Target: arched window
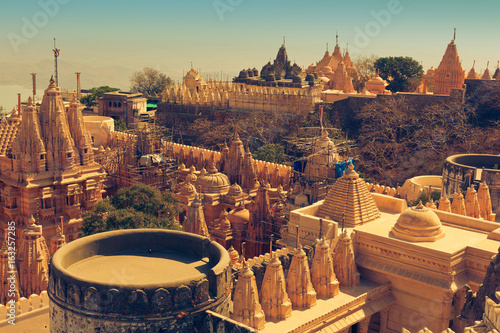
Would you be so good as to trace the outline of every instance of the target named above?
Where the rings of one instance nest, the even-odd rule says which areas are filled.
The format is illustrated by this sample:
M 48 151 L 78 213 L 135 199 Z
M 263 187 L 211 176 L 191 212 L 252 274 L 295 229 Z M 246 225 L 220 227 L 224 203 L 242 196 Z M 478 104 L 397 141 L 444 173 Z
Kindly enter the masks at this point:
M 110 108 L 112 106 L 112 102 L 110 100 L 109 105 Z
M 113 107 L 117 107 L 117 103 L 115 102 L 113 102 Z
M 118 107 L 121 108 L 121 102 L 118 102 Z

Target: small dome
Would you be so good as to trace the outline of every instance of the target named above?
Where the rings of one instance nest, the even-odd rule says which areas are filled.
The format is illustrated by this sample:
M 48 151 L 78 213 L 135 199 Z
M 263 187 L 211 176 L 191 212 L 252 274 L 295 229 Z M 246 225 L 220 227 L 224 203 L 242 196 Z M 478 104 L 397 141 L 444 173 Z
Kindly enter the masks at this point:
M 231 224 L 229 220 L 227 218 L 227 216 L 223 218 L 220 223 L 220 229 L 225 231 L 231 229 Z
M 237 251 L 235 250 L 233 246 L 232 246 L 227 250 L 228 252 L 231 260 L 231 264 L 233 265 L 237 263 L 239 259 L 239 255 Z
M 435 69 L 433 66 L 427 70 L 427 74 L 430 75 L 434 75 L 435 73 Z
M 259 74 L 258 70 L 254 67 L 252 70 L 253 71 L 253 75 L 256 77 L 260 75 Z
M 248 77 L 253 77 L 254 75 L 254 74 L 253 70 L 249 69 L 248 68 L 247 73 Z
M 239 78 L 244 78 L 242 79 L 248 78 L 248 72 L 245 70 L 241 70 L 239 76 Z
M 197 177 L 192 170 L 186 177 L 186 182 L 192 183 L 193 184 L 197 181 Z
M 303 80 L 302 79 L 299 75 L 295 75 L 294 77 L 293 75 L 292 82 L 295 83 L 299 83 Z
M 421 242 L 425 241 L 429 242 L 433 242 L 444 237 L 445 233 L 442 229 L 442 225 L 438 216 L 434 211 L 426 207 L 420 202 L 418 205 L 407 209 L 400 215 L 395 225 L 393 226 L 392 231 L 393 235 L 397 238 L 409 241 L 417 242 Z
M 307 74 L 306 79 L 304 80 L 309 81 L 314 81 L 314 75 L 312 74 Z
M 190 183 L 186 183 L 181 189 L 181 195 L 188 197 L 195 194 L 196 193 L 196 189 L 194 185 Z
M 241 187 L 236 183 L 232 185 L 231 186 L 229 189 L 228 196 L 234 196 L 232 197 L 240 196 L 243 192 Z
M 198 185 L 202 187 L 202 192 L 206 194 L 227 194 L 230 186 L 230 182 L 228 176 L 224 174 L 219 172 L 214 166 L 209 173 L 204 174 L 200 174 L 196 183 Z

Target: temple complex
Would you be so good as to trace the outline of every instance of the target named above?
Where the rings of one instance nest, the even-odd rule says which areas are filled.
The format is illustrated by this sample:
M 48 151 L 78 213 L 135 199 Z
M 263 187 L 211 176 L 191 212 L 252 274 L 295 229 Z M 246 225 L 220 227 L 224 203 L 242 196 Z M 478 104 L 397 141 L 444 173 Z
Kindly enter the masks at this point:
M 333 259 L 335 276 L 340 285 L 340 294 L 332 299 L 340 297 L 346 288 L 361 289 L 367 282 L 379 284 L 390 283 L 390 293 L 395 303 L 376 314 L 353 320 L 349 326 L 357 325 L 358 332 L 366 332 L 363 327 L 377 323 L 382 331 L 400 332 L 403 328 L 415 333 L 425 327 L 434 332 L 440 332 L 449 328 L 461 333 L 466 325 L 458 317 L 463 306 L 468 288 L 477 291 L 484 277 L 491 256 L 496 253 L 499 243 L 499 225 L 484 218 L 475 217 L 481 210 L 480 200 L 487 201 L 487 195 L 483 194 L 482 199 L 470 188 L 469 197 L 471 216 L 455 214 L 447 199 L 442 198 L 439 211 L 431 202 L 428 208 L 420 204 L 407 209 L 406 201 L 393 196 L 368 190 L 374 188 L 358 178 L 351 166 L 330 190 L 326 199 L 310 206 L 290 212 L 290 225 L 282 236 L 282 240 L 294 235 L 296 228 L 305 229 L 320 239 L 325 232 L 324 227 L 328 221 L 344 229 L 329 241 L 334 249 Z M 302 237 L 300 242 L 306 246 L 319 246 L 309 237 Z M 466 212 L 466 201 L 463 197 L 455 202 Z M 311 223 L 316 223 L 319 228 L 311 228 Z M 361 220 L 361 216 L 367 216 L 366 220 Z M 288 249 L 294 247 L 287 244 Z M 484 185 L 482 191 L 486 193 Z
M 0 159 L 2 170 L 0 177 L 1 205 L 3 213 L 0 219 L 3 230 L 8 221 L 15 221 L 18 229 L 16 235 L 20 235 L 30 216 L 38 217 L 46 236 L 55 235 L 61 216 L 63 217 L 64 229 L 69 242 L 78 236 L 82 212 L 91 209 L 102 197 L 104 180 L 106 175 L 99 164 L 95 162 L 91 138 L 85 128 L 81 111 L 82 107 L 75 97 L 66 112 L 61 96 L 60 90 L 52 79 L 44 94 L 39 111 L 30 99 L 23 111 L 21 121 L 15 118 L 3 121 L 4 130 L 2 136 L 4 149 Z

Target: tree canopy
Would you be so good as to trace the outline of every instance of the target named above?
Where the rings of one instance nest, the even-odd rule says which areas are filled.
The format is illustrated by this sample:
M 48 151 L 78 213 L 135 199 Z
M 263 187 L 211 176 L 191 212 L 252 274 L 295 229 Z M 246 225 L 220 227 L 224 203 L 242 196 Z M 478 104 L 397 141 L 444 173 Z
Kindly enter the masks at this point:
M 95 87 L 90 89 L 90 94 L 83 96 L 80 98 L 80 102 L 88 107 L 92 107 L 97 105 L 98 101 L 98 99 L 104 95 L 106 93 L 120 90 L 119 88 L 115 88 L 107 86 L 102 86 L 98 87 Z
M 83 214 L 83 221 L 80 232 L 81 237 L 107 231 L 122 229 L 153 228 L 172 229 L 181 229 L 174 223 L 174 219 L 178 212 L 177 200 L 171 192 L 160 192 L 157 188 L 142 184 L 137 184 L 130 187 L 120 189 L 117 194 L 96 204 L 91 211 Z
M 355 90 L 361 92 L 365 87 L 365 83 L 373 77 L 377 73 L 375 67 L 375 63 L 379 57 L 373 54 L 369 56 L 361 56 L 357 57 L 354 61 L 354 66 L 357 70 L 359 74 L 357 78 L 354 78 L 353 83 Z
M 384 57 L 376 60 L 374 66 L 382 79 L 387 80 L 388 84 L 387 89 L 393 92 L 411 92 L 415 91 L 421 82 L 423 71 L 422 67 L 417 61 L 410 57 Z
M 283 164 L 282 163 L 289 160 L 285 152 L 284 147 L 278 144 L 267 144 L 260 147 L 255 155 L 256 159 L 273 163 Z
M 135 72 L 130 79 L 131 87 L 131 92 L 139 92 L 147 96 L 156 96 L 160 94 L 165 88 L 173 84 L 173 80 L 165 74 L 155 69 L 149 67 L 145 67 L 142 71 Z

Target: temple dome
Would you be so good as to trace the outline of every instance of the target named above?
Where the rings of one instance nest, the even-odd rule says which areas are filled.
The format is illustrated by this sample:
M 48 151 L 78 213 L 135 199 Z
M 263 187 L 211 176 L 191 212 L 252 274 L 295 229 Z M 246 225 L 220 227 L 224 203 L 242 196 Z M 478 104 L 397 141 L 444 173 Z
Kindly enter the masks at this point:
M 202 192 L 206 194 L 227 194 L 229 190 L 230 186 L 230 182 L 228 176 L 222 173 L 218 172 L 217 168 L 213 167 L 209 173 L 204 174 L 200 174 L 196 183 L 197 185 L 202 187 Z
M 444 237 L 445 236 L 440 219 L 434 211 L 426 207 L 421 202 L 416 206 L 407 208 L 399 217 L 395 225 L 393 226 L 392 231 L 393 235 L 397 238 L 409 241 L 418 242 L 433 242 Z
M 182 196 L 189 197 L 195 194 L 196 194 L 196 189 L 194 185 L 188 182 L 186 182 L 182 187 L 180 192 Z
M 236 183 L 232 185 L 231 185 L 229 189 L 228 194 L 230 196 L 240 196 L 243 192 L 241 187 Z

